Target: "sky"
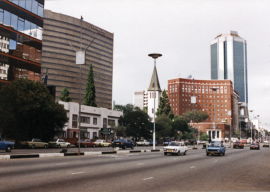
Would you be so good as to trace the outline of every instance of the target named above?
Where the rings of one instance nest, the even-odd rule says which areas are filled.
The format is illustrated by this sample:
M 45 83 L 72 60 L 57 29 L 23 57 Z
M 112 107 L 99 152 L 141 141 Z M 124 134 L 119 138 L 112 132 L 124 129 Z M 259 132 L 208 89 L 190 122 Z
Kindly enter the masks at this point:
M 148 88 L 153 70 L 154 60 L 147 55 L 150 53 L 159 53 L 163 56 L 157 59 L 157 68 L 160 84 L 162 89 L 167 89 L 167 85 L 168 79 L 177 78 L 177 77 L 186 78 L 190 75 L 195 79 L 210 79 L 210 42 L 221 32 L 230 30 L 237 31 L 239 36 L 247 40 L 247 47 L 248 83 L 249 106 L 249 110 L 254 110 L 252 115 L 259 115 L 260 125 L 270 130 L 270 123 L 269 112 L 267 106 L 270 107 L 270 78 L 269 74 L 270 70 L 270 13 L 269 9 L 270 5 L 270 0 L 156 0 L 45 0 L 45 8 L 53 11 L 78 18 L 82 15 L 85 21 L 97 26 L 114 34 L 113 87 L 113 99 L 116 104 L 125 104 L 133 102 L 133 95 L 134 91 L 141 91 Z

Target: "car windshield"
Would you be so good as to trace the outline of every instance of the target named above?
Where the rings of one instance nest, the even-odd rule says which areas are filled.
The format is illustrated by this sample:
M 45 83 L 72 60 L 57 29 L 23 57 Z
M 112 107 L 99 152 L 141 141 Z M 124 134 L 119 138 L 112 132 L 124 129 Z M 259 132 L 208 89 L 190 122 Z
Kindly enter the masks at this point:
M 58 140 L 56 139 L 52 140 L 55 142 Z
M 168 146 L 179 146 L 179 143 L 174 142 L 172 142 L 168 144 L 170 145 Z
M 211 142 L 210 147 L 221 147 L 221 144 L 219 143 L 212 143 Z
M 84 142 L 86 140 L 79 140 L 79 142 Z
M 257 147 L 258 143 L 252 143 L 252 145 L 256 145 Z
M 97 140 L 96 142 L 101 142 L 101 140 Z

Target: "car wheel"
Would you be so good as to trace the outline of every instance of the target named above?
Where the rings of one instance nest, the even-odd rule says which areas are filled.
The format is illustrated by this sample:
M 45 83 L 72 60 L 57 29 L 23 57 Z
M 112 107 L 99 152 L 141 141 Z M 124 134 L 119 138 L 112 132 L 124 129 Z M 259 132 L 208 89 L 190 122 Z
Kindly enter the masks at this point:
M 178 151 L 177 155 L 180 156 L 180 151 Z
M 88 147 L 86 143 L 85 146 L 86 149 Z
M 6 150 L 4 151 L 9 152 L 13 151 L 12 150 L 12 147 L 11 146 L 7 146 Z
M 186 155 L 187 151 L 186 151 L 182 154 Z
M 67 148 L 71 147 L 69 146 L 71 145 L 67 145 Z
M 167 152 L 164 152 L 164 155 L 167 155 Z
M 93 148 L 95 148 L 96 147 L 94 143 Z
M 108 146 L 109 147 L 111 147 L 110 143 Z
M 32 145 L 31 148 L 34 149 L 35 149 L 35 145 Z
M 44 149 L 45 149 L 49 146 L 46 145 L 44 145 Z
M 221 153 L 219 153 L 218 156 L 221 156 Z
M 123 146 L 123 149 L 126 149 L 126 146 Z
M 57 148 L 61 148 L 60 144 L 59 146 L 58 144 Z

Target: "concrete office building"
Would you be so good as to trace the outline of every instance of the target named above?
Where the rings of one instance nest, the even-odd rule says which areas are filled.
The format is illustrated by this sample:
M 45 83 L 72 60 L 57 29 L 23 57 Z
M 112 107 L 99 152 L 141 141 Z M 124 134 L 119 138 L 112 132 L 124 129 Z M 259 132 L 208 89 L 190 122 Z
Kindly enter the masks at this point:
M 227 79 L 233 81 L 233 87 L 239 94 L 240 109 L 239 120 L 244 122 L 244 119 L 248 117 L 248 89 L 247 66 L 247 49 L 246 40 L 240 37 L 236 31 L 227 31 L 218 34 L 216 38 L 210 42 L 211 58 L 211 79 L 223 80 Z
M 79 103 L 80 67 L 74 63 L 76 63 L 75 51 L 70 47 L 69 42 L 76 50 L 80 50 L 81 36 L 81 20 L 73 17 L 53 12 L 45 9 L 44 14 L 43 52 L 42 57 L 42 71 L 45 73 L 48 69 L 48 85 L 52 85 L 56 86 L 56 100 L 58 100 L 64 87 L 68 89 L 73 102 Z M 90 64 L 92 63 L 93 67 L 97 106 L 110 109 L 112 108 L 113 59 L 113 42 L 114 34 L 104 30 L 94 25 L 84 21 L 82 21 L 82 48 L 86 48 L 89 43 L 95 38 L 94 42 L 91 45 L 86 52 L 86 65 L 82 65 L 82 82 L 81 86 L 82 92 L 81 103 L 83 103 L 86 83 Z
M 229 135 L 229 134 L 229 125 L 233 126 L 231 128 L 232 133 L 238 130 L 238 107 L 239 95 L 233 88 L 232 82 L 229 80 L 196 80 L 181 78 L 177 78 L 168 80 L 168 96 L 170 101 L 171 107 L 175 115 L 182 115 L 188 111 L 200 111 L 208 114 L 209 118 L 205 121 L 201 123 L 197 124 L 191 124 L 195 127 L 200 131 L 206 133 L 214 138 L 215 107 L 214 103 L 216 103 L 216 126 L 217 136 L 219 140 Z M 196 102 L 193 107 L 193 105 L 191 102 L 191 96 L 196 96 Z M 213 87 L 219 88 L 216 92 L 212 91 Z M 231 110 L 231 115 L 227 114 Z M 228 126 L 225 126 L 226 123 Z
M 40 81 L 41 67 L 42 42 L 43 22 L 43 18 L 44 0 L 1 0 L 0 3 L 0 89 L 3 84 L 8 83 L 19 78 L 25 78 L 37 81 Z

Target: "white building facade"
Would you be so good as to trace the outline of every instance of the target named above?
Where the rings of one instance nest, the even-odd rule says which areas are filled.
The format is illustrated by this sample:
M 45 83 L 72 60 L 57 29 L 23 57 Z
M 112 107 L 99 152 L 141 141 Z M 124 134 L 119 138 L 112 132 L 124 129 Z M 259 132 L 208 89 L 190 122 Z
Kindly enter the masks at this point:
M 104 137 L 100 132 L 101 128 L 111 128 L 111 123 L 118 127 L 118 120 L 121 115 L 123 115 L 123 112 L 119 111 L 110 110 L 105 108 L 90 107 L 90 106 L 81 105 L 81 119 L 80 134 L 81 138 L 87 138 L 91 139 L 100 138 L 104 138 Z M 78 138 L 79 130 L 79 105 L 78 103 L 70 102 L 65 102 L 59 101 L 60 104 L 64 105 L 64 107 L 67 112 L 67 116 L 70 120 L 66 123 L 62 133 L 61 132 L 60 137 L 67 138 Z M 114 130 L 112 130 L 111 135 L 106 138 L 107 139 L 111 138 L 115 134 Z

